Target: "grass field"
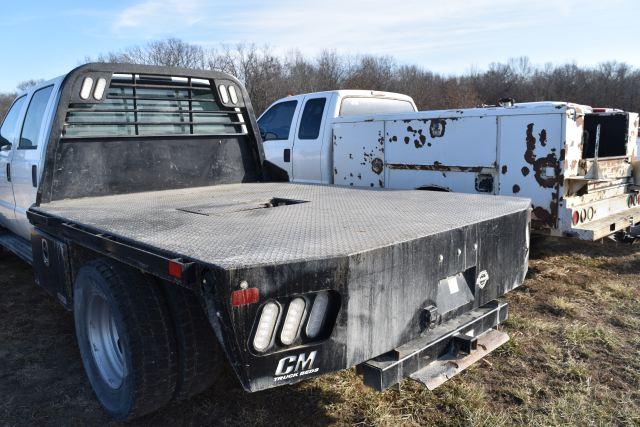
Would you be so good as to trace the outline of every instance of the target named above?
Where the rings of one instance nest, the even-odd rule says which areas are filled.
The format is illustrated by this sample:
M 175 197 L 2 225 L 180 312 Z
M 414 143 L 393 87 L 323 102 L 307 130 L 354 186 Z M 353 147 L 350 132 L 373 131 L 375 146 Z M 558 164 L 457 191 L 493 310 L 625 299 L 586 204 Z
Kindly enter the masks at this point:
M 294 385 L 254 394 L 244 393 L 229 371 L 224 374 L 217 387 L 188 402 L 173 404 L 162 411 L 134 422 L 141 425 L 260 424 L 492 425 L 640 425 L 640 246 L 609 243 L 587 243 L 550 239 L 534 240 L 528 278 L 524 285 L 509 294 L 510 317 L 505 327 L 512 340 L 487 358 L 432 392 L 407 379 L 397 389 L 379 393 L 366 388 L 352 369 Z M 72 316 L 34 284 L 30 267 L 10 255 L 0 261 L 0 425 L 69 424 L 103 424 L 110 421 L 98 404 L 84 375 L 74 335 Z

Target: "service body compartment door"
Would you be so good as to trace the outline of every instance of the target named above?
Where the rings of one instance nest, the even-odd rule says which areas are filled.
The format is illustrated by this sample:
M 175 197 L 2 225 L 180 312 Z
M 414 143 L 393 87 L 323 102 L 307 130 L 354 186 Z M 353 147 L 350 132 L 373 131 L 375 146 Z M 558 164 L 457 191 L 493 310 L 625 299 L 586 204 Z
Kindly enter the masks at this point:
M 494 193 L 495 168 L 497 147 L 497 137 L 496 118 L 492 116 L 475 116 L 477 117 L 433 118 L 428 117 L 412 120 L 391 120 L 386 122 L 386 166 L 388 170 L 387 187 L 408 189 L 425 188 L 443 189 L 448 191 L 472 193 Z
M 334 184 L 346 186 L 365 187 L 385 187 L 384 170 L 385 155 L 384 144 L 384 121 L 372 121 L 371 122 L 337 123 L 333 125 Z
M 532 223 L 537 226 L 555 228 L 558 220 L 558 204 L 563 182 L 563 163 L 565 159 L 564 142 L 564 133 L 562 123 L 564 113 L 556 114 L 531 114 L 503 116 L 499 118 L 500 134 L 498 171 L 499 169 L 499 195 L 526 197 L 532 200 Z

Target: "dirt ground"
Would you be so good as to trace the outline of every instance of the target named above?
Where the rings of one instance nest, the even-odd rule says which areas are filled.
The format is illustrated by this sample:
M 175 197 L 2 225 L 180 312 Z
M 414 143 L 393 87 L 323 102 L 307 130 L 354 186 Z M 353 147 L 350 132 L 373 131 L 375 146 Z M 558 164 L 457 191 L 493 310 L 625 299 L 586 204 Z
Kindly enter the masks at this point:
M 244 393 L 229 371 L 215 388 L 188 402 L 173 404 L 160 412 L 136 421 L 136 425 L 266 424 L 505 425 L 521 424 L 536 425 L 640 425 L 640 244 L 588 243 L 543 239 L 534 242 L 528 278 L 523 286 L 509 294 L 510 316 L 505 328 L 512 340 L 488 358 L 431 393 L 408 379 L 398 389 L 379 393 L 365 388 L 352 369 L 297 384 L 254 394 Z M 31 269 L 17 258 L 6 256 L 0 260 L 0 425 L 91 425 L 111 422 L 96 401 L 83 371 L 75 339 L 72 316 L 34 284 Z

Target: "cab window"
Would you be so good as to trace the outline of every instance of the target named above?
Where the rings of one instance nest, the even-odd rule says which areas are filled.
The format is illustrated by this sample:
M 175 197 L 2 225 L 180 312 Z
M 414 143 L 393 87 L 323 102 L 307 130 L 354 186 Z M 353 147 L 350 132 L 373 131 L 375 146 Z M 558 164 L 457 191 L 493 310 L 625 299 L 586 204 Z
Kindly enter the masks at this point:
M 341 104 L 340 115 L 341 117 L 348 116 L 370 114 L 386 114 L 412 112 L 416 111 L 413 104 L 405 100 L 392 99 L 388 98 L 375 98 L 353 97 L 344 98 Z
M 17 129 L 20 112 L 25 101 L 26 97 L 23 96 L 15 101 L 5 117 L 5 118 L 0 128 L 0 148 L 5 150 L 10 149 L 10 145 L 13 141 L 16 129 Z
M 298 138 L 302 140 L 307 139 L 313 140 L 318 138 L 326 100 L 326 98 L 317 98 L 315 99 L 311 99 L 306 102 L 300 123 Z
M 37 90 L 33 95 L 28 108 L 24 122 L 19 142 L 18 149 L 36 149 L 38 144 L 38 138 L 49 99 L 53 89 L 53 85 Z
M 297 101 L 293 100 L 280 103 L 273 106 L 259 119 L 258 124 L 263 141 L 276 140 L 286 140 L 289 138 L 289 134 L 294 113 L 297 105 Z

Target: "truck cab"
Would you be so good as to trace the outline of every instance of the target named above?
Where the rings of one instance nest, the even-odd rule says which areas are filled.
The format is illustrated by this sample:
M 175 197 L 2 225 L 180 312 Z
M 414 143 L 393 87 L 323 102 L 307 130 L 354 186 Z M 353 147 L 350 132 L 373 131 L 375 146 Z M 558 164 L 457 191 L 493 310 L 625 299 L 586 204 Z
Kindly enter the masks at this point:
M 41 166 L 57 100 L 62 78 L 57 78 L 34 86 L 18 95 L 8 111 L 0 129 L 0 224 L 22 238 L 29 239 L 33 228 L 26 216 L 27 209 L 36 201 L 37 190 L 42 170 Z
M 418 111 L 412 97 L 397 93 L 362 90 L 335 90 L 290 96 L 276 101 L 259 117 L 258 122 L 265 152 L 265 157 L 288 174 L 289 179 L 304 183 L 329 183 L 333 178 L 332 163 L 332 138 L 331 125 L 336 118 L 372 114 L 404 113 Z

